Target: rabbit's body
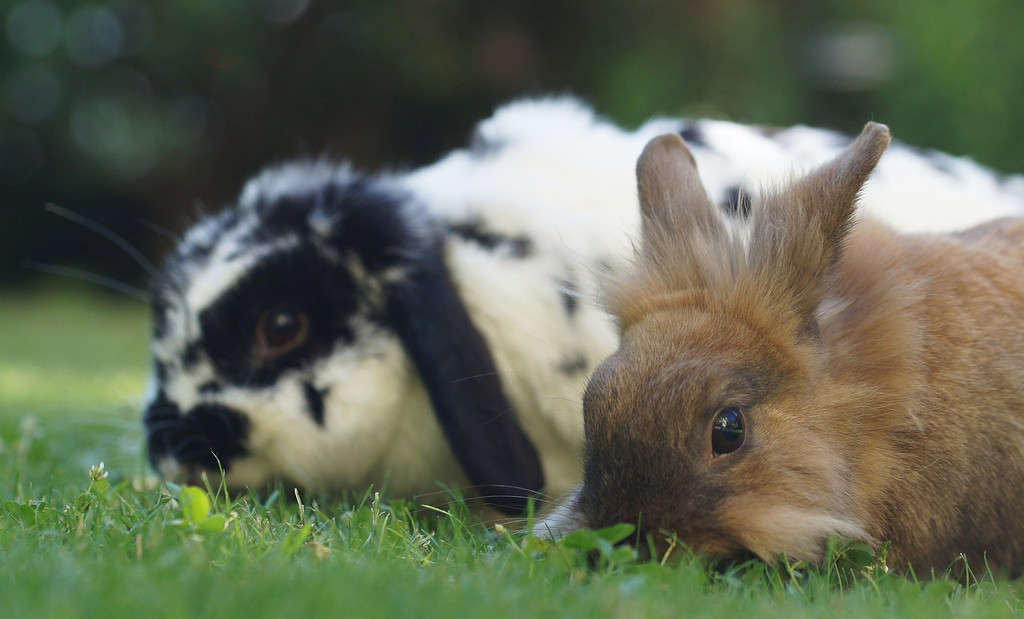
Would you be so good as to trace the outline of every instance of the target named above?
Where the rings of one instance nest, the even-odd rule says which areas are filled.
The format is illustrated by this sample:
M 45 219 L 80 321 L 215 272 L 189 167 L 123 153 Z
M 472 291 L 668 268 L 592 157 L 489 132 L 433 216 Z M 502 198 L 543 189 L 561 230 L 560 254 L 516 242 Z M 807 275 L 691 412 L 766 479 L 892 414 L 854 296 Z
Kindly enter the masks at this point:
M 892 558 L 897 565 L 944 568 L 963 552 L 973 566 L 983 566 L 983 554 L 993 567 L 1021 566 L 1024 561 L 1024 494 L 1018 490 L 1024 487 L 1024 219 L 1002 219 L 952 236 L 900 236 L 878 225 L 862 224 L 854 228 L 838 266 L 834 291 L 824 300 L 821 326 L 830 378 L 839 389 L 871 393 L 866 402 L 856 402 L 849 416 L 839 408 L 827 411 L 830 424 L 865 418 L 860 412 L 867 404 L 866 422 L 850 424 L 839 436 L 859 437 L 849 458 L 855 483 L 851 509 L 872 539 L 893 541 Z
M 272 478 L 330 492 L 384 485 L 396 495 L 445 500 L 436 482 L 491 495 L 518 494 L 517 486 L 559 494 L 579 482 L 583 435 L 579 398 L 591 369 L 618 344 L 615 322 L 595 303 L 600 273 L 625 271 L 631 259 L 631 235 L 639 226 L 632 169 L 637 155 L 651 137 L 667 131 L 681 132 L 693 140 L 709 193 L 740 221 L 760 183 L 777 172 L 813 166 L 838 153 L 844 139 L 835 132 L 799 127 L 775 130 L 711 120 L 654 120 L 629 133 L 602 121 L 576 100 L 551 99 L 507 105 L 477 127 L 472 145 L 423 168 L 393 175 L 366 175 L 327 161 L 299 162 L 270 167 L 247 183 L 236 204 L 189 229 L 154 286 L 153 380 L 145 416 L 151 460 L 159 471 L 182 480 L 223 466 L 231 487 L 257 486 Z M 906 230 L 945 231 L 1024 209 L 1024 177 L 998 175 L 968 160 L 895 146 L 865 194 L 863 209 Z M 267 346 L 266 335 L 282 340 Z
M 666 530 L 697 550 L 724 558 L 750 552 L 764 558 L 820 559 L 828 536 L 891 542 L 891 564 L 941 570 L 963 553 L 976 566 L 1019 569 L 1024 563 L 1022 512 L 1024 479 L 1024 220 L 1004 219 L 950 235 L 905 235 L 867 219 L 850 227 L 855 198 L 888 142 L 888 130 L 871 124 L 857 141 L 833 162 L 754 203 L 747 227 L 728 226 L 709 204 L 687 150 L 676 137 L 657 138 L 644 152 L 637 169 L 644 215 L 643 242 L 635 269 L 613 280 L 606 297 L 623 330 L 620 348 L 595 371 L 584 399 L 586 443 L 584 483 L 536 527 L 537 534 L 560 533 L 582 526 L 602 527 L 619 521 L 637 522 L 664 551 Z

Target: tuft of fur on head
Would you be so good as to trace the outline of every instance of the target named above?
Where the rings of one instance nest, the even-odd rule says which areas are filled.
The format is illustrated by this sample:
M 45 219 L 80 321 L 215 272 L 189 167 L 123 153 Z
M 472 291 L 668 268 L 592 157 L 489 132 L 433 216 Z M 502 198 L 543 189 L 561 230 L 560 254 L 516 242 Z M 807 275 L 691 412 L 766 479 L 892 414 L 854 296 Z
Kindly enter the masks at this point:
M 641 196 L 642 242 L 632 271 L 606 279 L 605 305 L 625 329 L 648 311 L 681 301 L 671 299 L 682 295 L 698 305 L 750 310 L 744 297 L 772 302 L 771 310 L 791 320 L 817 302 L 828 283 L 827 272 L 838 259 L 842 242 L 852 224 L 856 200 L 868 176 L 890 141 L 888 127 L 869 122 L 862 134 L 838 159 L 788 186 L 766 189 L 752 206 L 752 215 L 748 222 L 726 221 L 721 209 L 715 208 L 704 190 L 693 156 L 679 136 L 671 133 L 651 140 L 637 163 L 638 190 Z M 845 206 L 835 209 L 818 208 L 823 198 Z

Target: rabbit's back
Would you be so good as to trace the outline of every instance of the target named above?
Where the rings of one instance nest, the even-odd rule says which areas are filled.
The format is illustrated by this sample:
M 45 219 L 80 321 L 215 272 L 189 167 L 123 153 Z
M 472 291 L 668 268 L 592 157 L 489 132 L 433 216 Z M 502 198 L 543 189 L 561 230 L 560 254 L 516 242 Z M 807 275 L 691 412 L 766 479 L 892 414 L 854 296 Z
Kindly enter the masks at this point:
M 981 224 L 961 232 L 956 235 L 962 241 L 980 250 L 985 250 L 1018 263 L 1024 262 L 1024 219 L 1013 217 L 1005 217 Z
M 1024 557 L 1024 521 L 1010 516 L 1024 510 L 1024 428 L 1024 219 L 1004 218 L 950 236 L 898 235 L 869 223 L 856 226 L 841 262 L 836 305 L 844 308 L 823 326 L 838 360 L 832 374 L 838 378 L 856 376 L 858 382 L 887 393 L 877 416 L 869 414 L 860 419 L 862 466 L 857 485 L 858 501 L 874 522 L 867 529 L 877 539 L 894 540 L 893 564 L 943 568 L 951 561 L 950 548 L 960 549 L 972 565 L 1020 566 Z

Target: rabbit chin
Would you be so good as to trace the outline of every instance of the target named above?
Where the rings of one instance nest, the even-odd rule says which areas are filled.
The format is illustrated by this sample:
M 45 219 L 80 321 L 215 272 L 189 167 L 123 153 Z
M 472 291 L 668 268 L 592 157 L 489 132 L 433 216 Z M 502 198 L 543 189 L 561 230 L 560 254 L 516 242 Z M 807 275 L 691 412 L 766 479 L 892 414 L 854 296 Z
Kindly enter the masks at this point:
M 237 491 L 252 488 L 259 488 L 266 484 L 272 475 L 272 470 L 267 462 L 260 458 L 252 457 L 242 457 L 233 461 L 230 470 L 224 473 L 224 483 L 229 489 Z M 155 469 L 168 481 L 181 484 L 205 485 L 207 480 L 214 487 L 219 485 L 220 471 L 209 471 L 204 468 L 182 463 L 171 456 L 165 456 L 156 463 Z M 202 476 L 206 472 L 206 480 Z
M 878 542 L 865 531 L 864 526 L 844 515 L 818 509 L 804 509 L 791 505 L 765 503 L 757 497 L 739 497 L 725 500 L 710 520 L 716 523 L 715 530 L 693 530 L 678 534 L 677 540 L 693 550 L 716 559 L 728 559 L 753 555 L 767 562 L 774 562 L 783 556 L 793 560 L 820 561 L 824 555 L 826 541 L 830 538 L 864 541 L 874 545 Z M 587 518 L 578 504 L 582 486 L 567 494 L 559 504 L 535 524 L 532 533 L 536 538 L 558 539 L 588 526 Z M 651 541 L 659 558 L 670 552 L 672 533 L 651 535 Z M 648 548 L 640 548 L 645 557 Z

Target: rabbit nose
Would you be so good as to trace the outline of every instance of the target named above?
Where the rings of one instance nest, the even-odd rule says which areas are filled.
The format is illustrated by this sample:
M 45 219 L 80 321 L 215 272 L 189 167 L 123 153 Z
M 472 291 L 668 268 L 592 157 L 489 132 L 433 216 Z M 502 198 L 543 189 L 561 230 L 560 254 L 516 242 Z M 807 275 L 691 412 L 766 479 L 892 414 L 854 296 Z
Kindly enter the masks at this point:
M 228 469 L 232 460 L 246 453 L 244 443 L 248 435 L 249 423 L 239 412 L 225 406 L 214 404 L 199 404 L 184 414 L 178 406 L 161 393 L 147 409 L 144 415 L 144 423 L 147 434 L 147 450 L 150 463 L 159 472 L 185 470 L 197 467 L 215 471 Z
M 172 450 L 175 436 L 181 426 L 182 413 L 179 407 L 168 399 L 165 394 L 161 391 L 158 396 L 146 409 L 143 416 L 143 421 L 147 436 L 147 453 L 150 464 L 155 469 L 160 470 L 159 462 L 167 459 Z
M 182 443 L 177 447 L 175 456 L 180 460 L 214 471 L 229 469 L 232 460 L 246 454 L 247 450 L 244 445 L 249 433 L 249 422 L 241 413 L 229 407 L 217 404 L 201 404 L 192 408 L 183 419 L 184 429 Z

